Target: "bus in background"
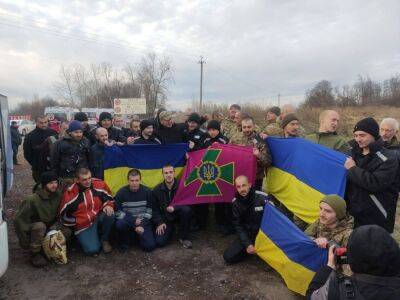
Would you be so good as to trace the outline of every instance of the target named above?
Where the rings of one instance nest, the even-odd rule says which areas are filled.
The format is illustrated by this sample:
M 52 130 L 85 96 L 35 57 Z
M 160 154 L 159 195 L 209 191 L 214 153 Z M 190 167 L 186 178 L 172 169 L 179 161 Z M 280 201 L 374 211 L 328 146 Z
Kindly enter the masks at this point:
M 92 125 L 96 125 L 98 122 L 98 109 L 96 108 L 82 108 L 81 111 L 85 113 L 88 117 L 88 124 Z
M 0 277 L 4 274 L 8 266 L 9 255 L 8 248 L 8 236 L 6 220 L 3 219 L 4 213 L 3 200 L 7 192 L 11 189 L 13 182 L 13 168 L 12 151 L 8 117 L 8 101 L 6 96 L 0 94 L 0 169 Z
M 74 117 L 75 113 L 79 112 L 79 110 L 75 108 L 65 107 L 46 107 L 44 113 L 48 118 L 49 122 L 49 127 L 59 133 L 61 124 L 64 121 L 68 122 L 74 119 Z

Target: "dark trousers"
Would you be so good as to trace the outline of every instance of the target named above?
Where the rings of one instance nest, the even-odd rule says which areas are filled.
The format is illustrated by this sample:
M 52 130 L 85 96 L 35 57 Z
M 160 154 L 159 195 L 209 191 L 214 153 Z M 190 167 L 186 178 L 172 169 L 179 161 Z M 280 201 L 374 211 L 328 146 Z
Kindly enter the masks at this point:
M 101 241 L 108 241 L 110 232 L 113 225 L 115 216 L 114 215 L 108 216 L 104 213 L 100 213 L 95 222 L 88 228 L 84 230 L 77 234 L 77 239 L 83 250 L 86 255 L 92 255 L 99 252 L 101 248 Z M 99 226 L 101 229 L 101 236 L 99 236 L 99 231 L 100 233 Z
M 208 203 L 206 204 L 199 204 L 193 205 L 193 209 L 195 218 L 195 220 L 200 229 L 205 229 L 207 225 L 209 208 L 209 204 Z
M 236 263 L 242 261 L 248 257 L 249 255 L 246 251 L 246 247 L 243 245 L 239 239 L 236 239 L 225 251 L 223 255 L 225 262 L 231 264 Z
M 177 206 L 173 212 L 174 220 L 166 223 L 166 228 L 163 234 L 159 235 L 155 232 L 154 237 L 156 244 L 160 247 L 165 246 L 172 237 L 174 232 L 175 223 L 179 221 L 179 238 L 183 240 L 189 239 L 190 227 L 192 216 L 192 210 L 190 206 Z
M 215 203 L 215 219 L 217 224 L 220 225 L 228 226 L 232 226 L 232 203 Z
M 15 144 L 12 144 L 13 156 L 13 162 L 14 164 L 18 163 L 18 159 L 17 158 L 19 145 Z
M 125 246 L 130 246 L 134 240 L 139 240 L 139 246 L 143 251 L 150 252 L 156 248 L 156 244 L 154 238 L 152 228 L 150 222 L 145 222 L 143 219 L 143 224 L 139 225 L 139 227 L 143 227 L 144 232 L 140 234 L 136 233 L 135 228 L 136 228 L 135 221 L 137 219 L 131 216 L 125 215 L 125 217 L 121 219 L 117 219 L 116 224 L 116 228 L 118 232 L 121 244 Z

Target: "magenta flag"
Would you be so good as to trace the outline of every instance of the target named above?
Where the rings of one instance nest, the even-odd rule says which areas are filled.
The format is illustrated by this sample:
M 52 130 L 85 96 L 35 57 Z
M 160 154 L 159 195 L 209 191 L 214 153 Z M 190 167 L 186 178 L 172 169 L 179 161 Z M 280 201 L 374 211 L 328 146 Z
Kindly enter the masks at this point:
M 215 143 L 210 147 L 199 151 L 190 152 L 177 192 L 171 204 L 174 206 L 204 203 L 231 202 L 234 197 L 235 191 L 234 179 L 240 175 L 246 175 L 254 185 L 256 169 L 256 159 L 253 153 L 252 147 L 232 145 L 226 145 Z

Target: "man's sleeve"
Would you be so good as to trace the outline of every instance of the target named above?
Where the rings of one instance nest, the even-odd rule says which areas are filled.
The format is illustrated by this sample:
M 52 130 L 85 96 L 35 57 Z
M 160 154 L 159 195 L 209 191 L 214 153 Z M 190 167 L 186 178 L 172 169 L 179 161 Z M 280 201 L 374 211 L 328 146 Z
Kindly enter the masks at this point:
M 236 205 L 233 203 L 232 207 L 233 213 L 233 217 L 232 221 L 237 234 L 241 242 L 246 248 L 250 245 L 252 245 L 252 242 L 248 235 L 247 231 L 246 230 L 243 226 L 241 221 L 241 217 Z
M 160 209 L 160 205 L 159 200 L 157 196 L 153 191 L 152 193 L 152 220 L 155 225 L 160 225 L 165 222 L 164 221 L 162 217 Z
M 258 163 L 259 161 L 263 167 L 266 168 L 270 166 L 272 161 L 268 145 L 267 146 L 266 142 L 261 139 L 261 141 L 258 141 L 257 146 L 258 150 L 260 151 L 260 155 L 257 159 Z
M 33 162 L 32 157 L 33 157 L 32 152 L 32 148 L 30 136 L 28 135 L 25 139 L 23 145 L 24 157 L 29 163 L 32 167 Z
M 50 163 L 51 161 L 51 169 L 54 170 L 59 176 L 60 158 L 59 148 L 60 143 L 58 142 L 56 142 L 53 146 L 51 150 L 50 156 L 51 158 Z
M 30 239 L 31 221 L 32 211 L 31 202 L 29 198 L 23 200 L 19 205 L 14 221 L 14 225 L 18 238 L 20 246 L 24 249 L 28 249 L 30 245 Z
M 306 294 L 306 298 L 307 300 L 312 299 L 328 299 L 328 295 L 331 284 L 330 284 L 336 275 L 336 273 L 333 269 L 326 265 L 322 267 L 321 267 L 314 276 L 307 290 Z M 338 298 L 333 298 L 336 299 Z

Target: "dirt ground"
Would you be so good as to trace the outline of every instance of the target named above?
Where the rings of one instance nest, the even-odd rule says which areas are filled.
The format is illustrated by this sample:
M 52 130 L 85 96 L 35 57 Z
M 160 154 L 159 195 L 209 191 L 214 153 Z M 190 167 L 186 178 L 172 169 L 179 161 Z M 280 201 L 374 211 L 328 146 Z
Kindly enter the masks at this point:
M 87 257 L 79 250 L 70 251 L 68 255 L 69 261 L 67 265 L 60 266 L 52 265 L 43 269 L 36 269 L 28 263 L 28 253 L 19 247 L 12 223 L 9 221 L 9 236 L 10 258 L 8 270 L 0 280 L 0 299 L 95 299 L 99 298 L 110 299 L 160 298 L 167 299 L 204 299 L 208 298 L 219 299 L 302 299 L 288 290 L 280 276 L 265 263 L 256 257 L 234 266 L 226 266 L 222 258 L 222 253 L 234 236 L 221 238 L 210 225 L 209 231 L 195 235 L 192 250 L 184 250 L 175 239 L 170 245 L 148 254 L 135 247 L 123 254 L 115 250 L 109 255 L 101 254 L 96 258 Z M 15 167 L 14 187 L 5 203 L 5 209 L 15 209 L 19 201 L 32 190 L 32 182 L 30 170 L 26 162 L 21 158 L 24 164 Z

